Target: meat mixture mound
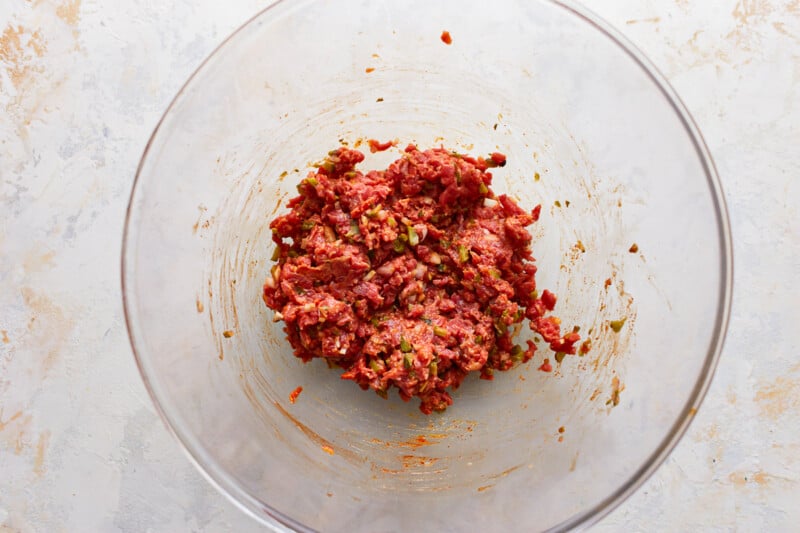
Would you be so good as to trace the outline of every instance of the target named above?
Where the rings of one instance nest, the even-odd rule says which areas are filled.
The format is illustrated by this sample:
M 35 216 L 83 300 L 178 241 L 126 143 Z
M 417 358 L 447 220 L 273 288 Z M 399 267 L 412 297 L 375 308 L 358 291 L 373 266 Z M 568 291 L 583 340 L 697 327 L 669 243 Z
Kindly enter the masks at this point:
M 360 151 L 343 147 L 335 150 L 298 185 L 299 195 L 288 202 L 289 212 L 271 221 L 276 261 L 263 288 L 263 300 L 285 324 L 285 331 L 296 356 L 307 362 L 317 357 L 346 370 L 341 376 L 385 398 L 391 387 L 396 387 L 404 401 L 419 396 L 421 412 L 442 411 L 453 402 L 448 390 L 457 388 L 470 372 L 479 372 L 482 379 L 492 379 L 494 370 L 507 370 L 532 358 L 537 346 L 529 340 L 524 347 L 514 343 L 514 334 L 525 319 L 556 354 L 556 359 L 576 352 L 577 332 L 561 335 L 559 318 L 548 315 L 557 301 L 550 291 L 537 292 L 530 234 L 526 228 L 538 219 L 541 206 L 525 212 L 512 198 L 492 193 L 490 168 L 504 166 L 507 158 L 499 153 L 476 158 L 439 148 L 422 151 L 409 144 L 401 157 L 384 170 L 359 171 L 355 166 L 365 158 Z

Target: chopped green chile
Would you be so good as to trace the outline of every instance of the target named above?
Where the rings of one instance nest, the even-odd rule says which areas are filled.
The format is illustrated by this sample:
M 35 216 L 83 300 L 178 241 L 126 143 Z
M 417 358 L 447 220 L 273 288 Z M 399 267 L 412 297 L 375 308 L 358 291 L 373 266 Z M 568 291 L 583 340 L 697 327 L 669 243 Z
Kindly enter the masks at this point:
M 407 233 L 408 241 L 409 245 L 413 247 L 419 245 L 419 238 L 417 233 L 413 226 L 407 226 Z
M 515 344 L 512 349 L 510 353 L 512 357 L 513 358 L 517 359 L 521 359 L 524 352 L 524 351 L 520 345 L 516 344 Z
M 461 263 L 465 263 L 468 262 L 470 256 L 469 253 L 469 249 L 463 245 L 459 244 L 457 248 L 459 259 Z
M 626 318 L 624 318 L 617 320 L 613 320 L 609 322 L 609 325 L 614 332 L 616 333 L 620 332 L 626 321 Z
M 441 337 L 447 337 L 448 333 L 446 329 L 442 327 L 438 326 L 434 326 L 433 331 L 436 336 Z
M 401 337 L 399 346 L 401 351 L 405 353 L 411 352 L 413 348 L 412 349 L 412 345 L 404 338 L 402 338 Z

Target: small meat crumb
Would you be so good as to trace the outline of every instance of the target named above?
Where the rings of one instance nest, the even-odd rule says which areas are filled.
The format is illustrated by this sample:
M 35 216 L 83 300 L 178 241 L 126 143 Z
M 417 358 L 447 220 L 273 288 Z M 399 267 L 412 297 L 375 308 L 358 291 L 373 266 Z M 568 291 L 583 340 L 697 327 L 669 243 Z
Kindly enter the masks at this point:
M 367 67 L 366 69 L 365 67 L 365 72 L 367 73 L 371 73 L 376 70 L 372 67 Z
M 639 248 L 637 244 L 635 243 L 633 243 L 630 247 L 628 251 L 631 253 L 637 253 L 639 250 Z
M 291 404 L 295 403 L 297 398 L 303 390 L 303 386 L 299 386 L 291 392 L 289 396 L 289 400 Z
M 223 337 L 225 338 L 229 338 L 233 337 L 234 333 L 234 332 L 230 330 L 227 330 L 223 332 Z
M 373 153 L 385 151 L 394 146 L 398 143 L 398 140 L 387 141 L 382 143 L 374 139 L 370 139 L 366 142 L 368 142 L 369 148 L 371 153 Z
M 334 455 L 334 449 L 327 445 L 323 445 L 322 448 L 322 450 L 330 455 Z
M 440 38 L 441 38 L 442 42 L 448 45 L 452 45 L 452 38 L 449 32 L 450 31 L 444 30 L 446 31 L 443 31 Z

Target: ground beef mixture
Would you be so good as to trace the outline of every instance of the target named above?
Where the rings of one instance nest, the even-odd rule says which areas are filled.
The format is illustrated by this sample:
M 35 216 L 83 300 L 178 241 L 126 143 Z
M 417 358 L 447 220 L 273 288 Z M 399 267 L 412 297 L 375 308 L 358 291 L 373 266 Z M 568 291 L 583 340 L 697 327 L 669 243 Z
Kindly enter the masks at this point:
M 298 185 L 299 195 L 288 202 L 289 212 L 271 221 L 276 261 L 263 288 L 264 301 L 285 324 L 285 331 L 297 357 L 306 362 L 318 357 L 345 370 L 341 377 L 386 397 L 390 387 L 396 387 L 404 401 L 419 396 L 421 412 L 443 411 L 453 401 L 447 389 L 456 389 L 470 372 L 480 372 L 480 378 L 492 379 L 494 370 L 507 370 L 532 358 L 537 347 L 530 340 L 525 347 L 514 343 L 514 334 L 525 319 L 558 356 L 575 353 L 578 333 L 560 334 L 560 319 L 546 314 L 556 305 L 556 296 L 548 291 L 537 292 L 530 233 L 525 229 L 539 218 L 540 206 L 527 213 L 506 195 L 495 196 L 491 189 L 492 174 L 486 169 L 505 165 L 505 156 L 499 153 L 476 158 L 442 149 L 420 150 L 411 144 L 388 169 L 362 172 L 355 167 L 365 158 L 361 152 L 343 147 L 335 150 Z

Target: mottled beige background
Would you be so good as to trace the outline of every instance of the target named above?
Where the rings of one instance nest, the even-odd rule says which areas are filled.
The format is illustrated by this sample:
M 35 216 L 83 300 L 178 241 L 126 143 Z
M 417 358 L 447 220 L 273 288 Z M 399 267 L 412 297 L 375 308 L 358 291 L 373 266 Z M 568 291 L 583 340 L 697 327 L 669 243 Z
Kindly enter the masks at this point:
M 269 2 L 262 0 L 185 0 L 105 2 L 94 0 L 0 0 L 0 531 L 254 531 L 259 529 L 206 483 L 183 456 L 155 414 L 135 368 L 122 321 L 118 269 L 123 216 L 136 165 L 151 130 L 174 93 L 203 58 L 235 28 Z M 730 333 L 715 381 L 686 438 L 651 480 L 596 528 L 602 530 L 797 530 L 800 524 L 800 283 L 800 0 L 594 0 L 586 4 L 632 39 L 668 77 L 694 115 L 715 158 L 729 202 L 735 246 L 735 297 Z

